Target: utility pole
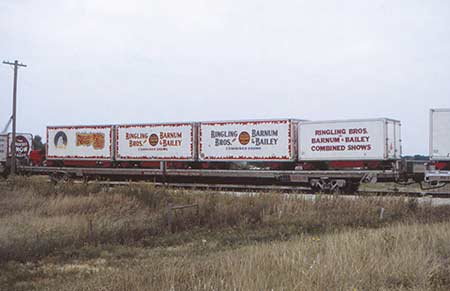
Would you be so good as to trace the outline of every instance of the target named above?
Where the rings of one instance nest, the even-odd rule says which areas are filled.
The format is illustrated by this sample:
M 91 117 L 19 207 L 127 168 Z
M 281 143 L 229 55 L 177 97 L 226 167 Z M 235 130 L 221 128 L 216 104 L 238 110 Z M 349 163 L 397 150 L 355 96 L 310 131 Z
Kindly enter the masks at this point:
M 14 63 L 5 61 L 3 61 L 3 64 L 8 65 L 14 66 L 13 94 L 12 121 L 12 136 L 11 157 L 11 175 L 14 176 L 16 172 L 16 112 L 17 86 L 17 82 L 18 68 L 21 67 L 26 67 L 26 65 L 24 64 L 19 63 L 18 60 L 15 60 Z

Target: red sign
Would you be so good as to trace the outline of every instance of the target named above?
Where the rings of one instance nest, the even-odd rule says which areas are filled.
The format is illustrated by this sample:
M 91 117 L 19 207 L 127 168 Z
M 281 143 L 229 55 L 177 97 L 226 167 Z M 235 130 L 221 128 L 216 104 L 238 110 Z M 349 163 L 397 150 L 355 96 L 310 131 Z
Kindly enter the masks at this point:
M 20 136 L 16 136 L 16 157 L 19 158 L 23 158 L 27 157 L 30 150 L 30 145 L 28 140 L 26 137 L 19 135 Z

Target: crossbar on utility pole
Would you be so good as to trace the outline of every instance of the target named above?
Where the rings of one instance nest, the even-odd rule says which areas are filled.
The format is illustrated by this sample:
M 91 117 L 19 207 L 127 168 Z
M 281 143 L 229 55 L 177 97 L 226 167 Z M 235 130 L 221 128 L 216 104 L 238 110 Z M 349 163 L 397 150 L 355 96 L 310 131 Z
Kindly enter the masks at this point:
M 17 87 L 17 83 L 18 67 L 26 67 L 26 65 L 18 62 L 18 60 L 15 60 L 14 63 L 6 61 L 3 61 L 3 64 L 8 65 L 14 66 L 13 94 L 12 123 L 12 134 L 11 155 L 11 175 L 15 175 L 16 171 L 16 115 Z

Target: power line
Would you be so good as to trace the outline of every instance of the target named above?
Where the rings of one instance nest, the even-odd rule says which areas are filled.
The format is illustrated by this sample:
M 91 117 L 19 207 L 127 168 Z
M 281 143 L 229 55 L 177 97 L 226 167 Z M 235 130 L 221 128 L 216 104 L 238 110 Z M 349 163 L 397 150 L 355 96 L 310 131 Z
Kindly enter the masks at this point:
M 7 133 L 8 129 L 11 124 L 13 117 L 11 116 L 8 120 L 5 126 L 1 132 L 0 130 L 0 134 L 2 134 Z

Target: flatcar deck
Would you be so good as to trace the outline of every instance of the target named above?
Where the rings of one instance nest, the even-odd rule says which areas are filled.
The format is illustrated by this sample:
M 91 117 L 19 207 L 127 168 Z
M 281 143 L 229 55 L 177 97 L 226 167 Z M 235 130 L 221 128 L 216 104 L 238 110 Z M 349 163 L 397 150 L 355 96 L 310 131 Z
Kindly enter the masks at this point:
M 390 170 L 359 170 L 313 171 L 297 170 L 293 171 L 271 170 L 243 170 L 183 169 L 153 169 L 131 168 L 80 168 L 58 167 L 43 167 L 21 166 L 18 171 L 22 173 L 39 174 L 50 174 L 67 175 L 77 177 L 82 177 L 97 176 L 108 177 L 112 180 L 116 179 L 138 179 L 161 178 L 220 178 L 224 179 L 231 178 L 250 179 L 262 180 L 264 179 L 295 183 L 306 183 L 311 179 L 315 178 L 328 179 L 352 179 L 370 181 L 370 180 L 385 181 L 394 181 L 398 176 L 397 172 Z

